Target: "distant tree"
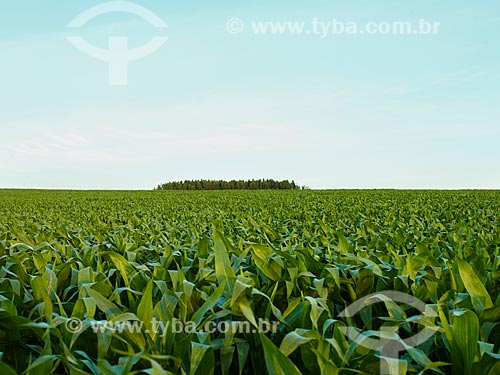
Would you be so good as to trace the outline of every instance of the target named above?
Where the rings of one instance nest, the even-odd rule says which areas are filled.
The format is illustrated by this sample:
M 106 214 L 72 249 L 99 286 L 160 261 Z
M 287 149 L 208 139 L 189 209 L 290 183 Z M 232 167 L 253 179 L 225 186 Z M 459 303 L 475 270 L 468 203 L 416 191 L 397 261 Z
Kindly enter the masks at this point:
M 161 184 L 158 185 L 155 190 L 230 190 L 256 190 L 269 189 L 292 190 L 301 189 L 294 181 L 283 180 L 281 181 L 271 179 L 233 180 L 228 181 L 222 180 L 194 180 L 174 181 Z

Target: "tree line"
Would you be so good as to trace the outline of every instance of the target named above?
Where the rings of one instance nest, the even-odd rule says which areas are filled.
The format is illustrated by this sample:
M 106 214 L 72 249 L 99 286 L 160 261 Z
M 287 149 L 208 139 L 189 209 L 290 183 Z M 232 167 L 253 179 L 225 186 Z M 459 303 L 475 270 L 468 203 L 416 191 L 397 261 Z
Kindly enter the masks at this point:
M 271 179 L 253 179 L 251 180 L 232 180 L 228 181 L 222 180 L 194 180 L 174 181 L 161 184 L 157 186 L 156 190 L 256 190 L 267 189 L 290 190 L 301 189 L 293 180 L 291 181 L 285 180 L 279 181 Z

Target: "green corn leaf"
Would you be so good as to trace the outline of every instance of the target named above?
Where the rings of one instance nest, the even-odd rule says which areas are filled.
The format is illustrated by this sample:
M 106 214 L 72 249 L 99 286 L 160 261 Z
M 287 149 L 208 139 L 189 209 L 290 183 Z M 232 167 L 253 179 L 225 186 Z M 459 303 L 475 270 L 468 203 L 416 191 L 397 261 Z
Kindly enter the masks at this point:
M 480 314 L 486 309 L 492 308 L 493 304 L 490 296 L 483 284 L 470 265 L 466 262 L 462 260 L 458 259 L 456 260 L 459 270 L 460 276 L 468 293 L 470 294 L 475 311 Z
M 462 355 L 463 360 L 464 372 L 466 374 L 471 374 L 472 366 L 476 355 L 478 351 L 479 331 L 479 320 L 476 314 L 469 310 L 454 310 L 452 315 L 453 317 L 453 325 L 452 332 L 454 340 L 454 343 Z
M 228 292 L 228 296 L 231 296 L 233 293 L 236 277 L 232 268 L 228 252 L 224 242 L 222 238 L 223 235 L 214 228 L 213 236 L 215 249 L 214 253 L 215 261 L 215 271 L 219 285 L 226 281 L 226 289 Z
M 267 371 L 269 375 L 301 375 L 301 373 L 289 358 L 284 355 L 265 335 L 259 334 L 264 352 L 265 360 Z
M 144 324 L 146 328 L 150 332 L 152 332 L 152 322 L 154 310 L 153 305 L 153 281 L 150 281 L 147 286 L 144 292 L 137 309 L 137 316 Z
M 301 345 L 311 341 L 314 338 L 310 337 L 305 337 L 294 331 L 292 331 L 285 336 L 280 346 L 280 350 L 285 356 L 289 356 L 293 352 Z

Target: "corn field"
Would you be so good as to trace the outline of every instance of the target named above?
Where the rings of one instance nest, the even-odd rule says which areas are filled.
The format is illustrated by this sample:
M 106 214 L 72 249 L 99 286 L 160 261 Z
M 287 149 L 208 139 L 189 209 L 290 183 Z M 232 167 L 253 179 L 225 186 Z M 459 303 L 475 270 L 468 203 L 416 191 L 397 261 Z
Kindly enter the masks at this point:
M 289 374 L 379 374 L 381 361 L 395 362 L 398 374 L 457 374 L 492 375 L 500 373 L 500 191 L 306 191 L 162 191 L 140 192 L 4 190 L 0 192 L 0 374 L 100 374 L 190 374 Z M 395 360 L 357 343 L 345 335 L 347 325 L 366 337 L 375 337 L 382 329 L 392 328 L 396 338 L 411 337 L 426 327 L 433 329 L 433 335 L 415 347 L 406 347 Z M 381 291 L 398 291 L 414 296 L 435 312 L 434 318 L 424 316 L 412 306 L 384 299 L 347 318 L 339 314 L 354 302 Z M 206 332 L 202 327 L 223 322 L 246 322 L 253 332 Z M 96 322 L 141 323 L 136 330 L 94 329 Z M 157 331 L 152 324 L 157 321 L 190 323 L 193 329 L 188 332 L 170 327 Z M 275 330 L 266 333 L 256 329 L 261 321 L 275 322 Z M 77 331 L 68 322 L 82 322 Z

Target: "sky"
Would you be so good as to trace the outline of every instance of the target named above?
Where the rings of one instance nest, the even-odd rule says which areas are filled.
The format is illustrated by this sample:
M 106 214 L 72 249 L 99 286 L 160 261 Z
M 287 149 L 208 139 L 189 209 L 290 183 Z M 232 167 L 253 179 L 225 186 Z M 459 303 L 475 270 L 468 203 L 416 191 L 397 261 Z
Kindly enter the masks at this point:
M 289 179 L 312 188 L 419 188 L 450 189 L 467 188 L 500 189 L 500 3 L 496 0 L 391 1 L 383 0 L 333 1 L 151 1 L 118 2 L 103 5 L 115 11 L 95 14 L 77 27 L 67 27 L 81 13 L 106 2 L 97 1 L 16 0 L 2 3 L 0 14 L 0 188 L 103 189 L 151 189 L 163 182 L 185 179 L 241 179 L 264 178 Z M 163 45 L 152 53 L 129 63 L 126 84 L 110 84 L 110 62 L 98 60 L 71 44 L 70 38 L 79 37 L 100 50 L 109 49 L 111 37 L 126 37 L 129 49 L 139 48 L 155 37 L 167 38 Z M 421 20 L 440 23 L 436 33 L 358 32 L 370 25 L 410 22 L 416 28 Z M 285 28 L 283 32 L 261 31 L 271 23 L 302 23 L 302 33 Z M 357 25 L 357 33 L 341 32 L 341 25 Z M 146 9 L 151 13 L 133 14 L 122 9 Z M 163 28 L 146 16 L 152 14 L 165 24 Z

